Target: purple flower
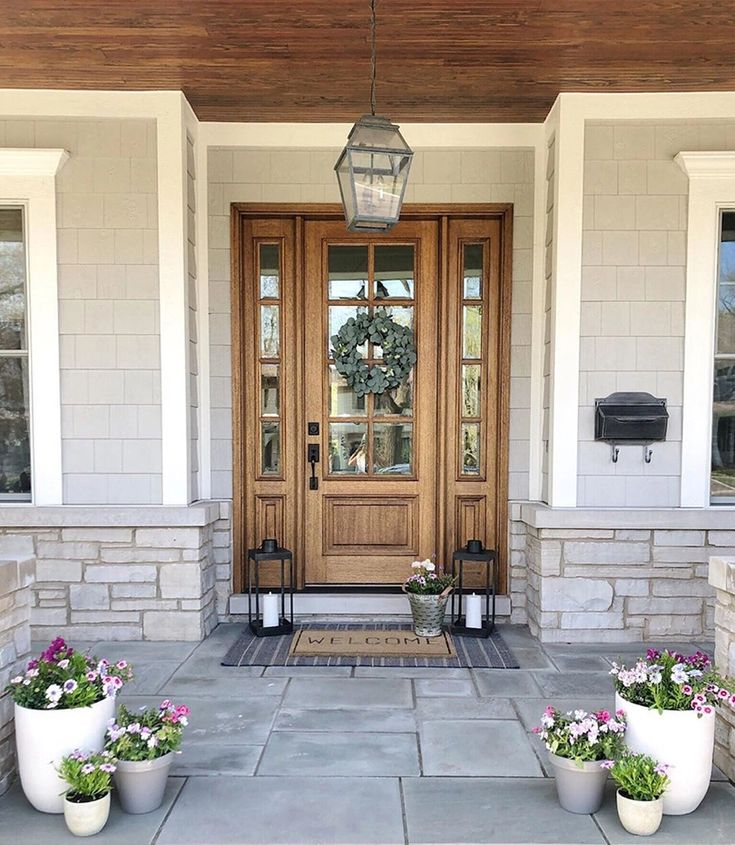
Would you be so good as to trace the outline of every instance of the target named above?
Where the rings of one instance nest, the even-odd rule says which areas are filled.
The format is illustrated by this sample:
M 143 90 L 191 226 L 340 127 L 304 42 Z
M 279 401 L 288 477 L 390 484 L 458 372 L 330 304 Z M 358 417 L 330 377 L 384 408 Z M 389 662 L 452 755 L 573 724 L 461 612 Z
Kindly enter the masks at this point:
M 92 774 L 95 770 L 96 767 L 92 764 L 88 763 L 83 766 L 82 766 L 81 770 L 82 774 Z
M 666 776 L 669 768 L 669 764 L 658 763 L 654 769 L 655 773 L 661 776 Z
M 106 773 L 111 774 L 116 771 L 116 766 L 110 763 L 104 763 L 99 766 L 100 770 Z
M 609 770 L 613 768 L 615 764 L 613 760 L 605 760 L 600 763 L 601 768 Z
M 63 684 L 63 689 L 65 693 L 72 693 L 77 689 L 78 685 L 76 680 L 72 679 L 67 679 Z

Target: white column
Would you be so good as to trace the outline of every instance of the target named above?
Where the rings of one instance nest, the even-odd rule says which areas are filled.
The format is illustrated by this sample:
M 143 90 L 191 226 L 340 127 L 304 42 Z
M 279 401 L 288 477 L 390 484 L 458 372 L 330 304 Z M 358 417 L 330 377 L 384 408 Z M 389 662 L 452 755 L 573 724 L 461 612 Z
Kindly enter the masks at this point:
M 554 507 L 575 507 L 577 503 L 579 380 L 583 203 L 584 120 L 575 107 L 561 99 L 558 104 L 559 120 L 556 132 L 556 179 L 554 233 L 554 286 L 551 305 L 551 365 L 549 451 L 549 504 Z
M 188 504 L 190 500 L 189 383 L 188 362 L 187 229 L 186 210 L 187 206 L 186 135 L 184 116 L 185 101 L 182 95 L 157 118 L 158 209 L 161 378 L 162 464 L 162 505 Z

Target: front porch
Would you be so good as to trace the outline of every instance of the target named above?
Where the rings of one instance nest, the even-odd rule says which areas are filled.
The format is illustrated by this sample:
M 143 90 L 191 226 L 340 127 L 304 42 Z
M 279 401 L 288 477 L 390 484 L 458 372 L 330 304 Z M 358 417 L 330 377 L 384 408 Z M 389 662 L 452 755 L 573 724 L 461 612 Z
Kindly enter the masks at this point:
M 547 703 L 562 709 L 612 707 L 611 660 L 637 657 L 644 646 L 540 644 L 524 626 L 502 625 L 500 631 L 522 665 L 520 670 L 396 669 L 357 667 L 221 667 L 218 663 L 242 626 L 222 623 L 201 643 L 93 643 L 94 650 L 111 658 L 128 657 L 135 665 L 137 678 L 122 700 L 131 705 L 149 705 L 165 697 L 191 705 L 191 724 L 163 808 L 147 816 L 124 816 L 116 806 L 106 828 L 96 839 L 102 845 L 263 845 L 369 845 L 433 843 L 577 843 L 581 845 L 611 845 L 636 841 L 618 823 L 612 789 L 599 813 L 592 817 L 569 814 L 558 806 L 543 747 L 531 731 Z M 735 841 L 735 787 L 715 768 L 712 787 L 702 806 L 691 816 L 666 818 L 652 842 L 721 845 Z M 17 783 L 0 801 L 0 826 L 15 833 L 25 845 L 57 845 L 74 841 L 59 817 L 39 814 L 27 804 Z M 712 650 L 711 642 L 682 643 L 680 648 Z

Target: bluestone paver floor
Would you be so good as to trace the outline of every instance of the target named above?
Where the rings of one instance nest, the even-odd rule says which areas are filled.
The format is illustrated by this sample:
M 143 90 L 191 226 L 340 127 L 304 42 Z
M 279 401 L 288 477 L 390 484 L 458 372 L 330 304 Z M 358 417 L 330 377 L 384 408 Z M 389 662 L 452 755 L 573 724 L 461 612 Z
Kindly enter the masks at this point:
M 166 697 L 190 706 L 192 713 L 182 752 L 176 759 L 163 808 L 146 816 L 124 816 L 114 799 L 109 825 L 91 841 L 104 845 L 477 845 L 492 843 L 592 845 L 627 845 L 638 840 L 624 832 L 617 819 L 612 785 L 599 814 L 578 817 L 559 808 L 543 745 L 532 732 L 547 702 L 561 709 L 613 707 L 610 661 L 636 658 L 648 644 L 540 645 L 523 626 L 502 626 L 503 635 L 521 665 L 519 670 L 334 667 L 221 667 L 220 660 L 243 626 L 221 625 L 202 643 L 91 643 L 96 655 L 131 661 L 137 678 L 120 699 L 132 707 L 156 704 Z M 658 834 L 647 840 L 654 845 L 731 845 L 735 842 L 735 788 L 715 769 L 711 791 L 697 812 L 685 817 L 666 817 Z M 77 840 L 67 832 L 62 818 L 34 812 L 16 783 L 0 800 L 0 845 L 61 845 Z M 670 644 L 680 650 L 711 649 L 711 643 Z

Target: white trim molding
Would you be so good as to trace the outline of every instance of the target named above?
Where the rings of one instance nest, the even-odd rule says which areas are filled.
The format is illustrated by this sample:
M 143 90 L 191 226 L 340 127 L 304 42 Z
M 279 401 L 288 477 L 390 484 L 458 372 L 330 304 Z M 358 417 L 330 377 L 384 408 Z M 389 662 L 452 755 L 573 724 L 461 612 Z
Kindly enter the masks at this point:
M 31 400 L 32 500 L 35 505 L 58 505 L 63 503 L 61 424 L 56 203 L 56 175 L 69 157 L 64 149 L 0 149 L 0 202 L 24 206 L 26 219 L 27 285 L 29 336 L 28 344 Z
M 735 208 L 735 152 L 693 152 L 681 151 L 674 159 L 689 178 L 685 322 L 682 438 L 681 507 L 709 507 L 710 501 L 711 441 L 712 432 L 713 362 L 715 339 L 719 229 L 720 212 L 721 208 Z

